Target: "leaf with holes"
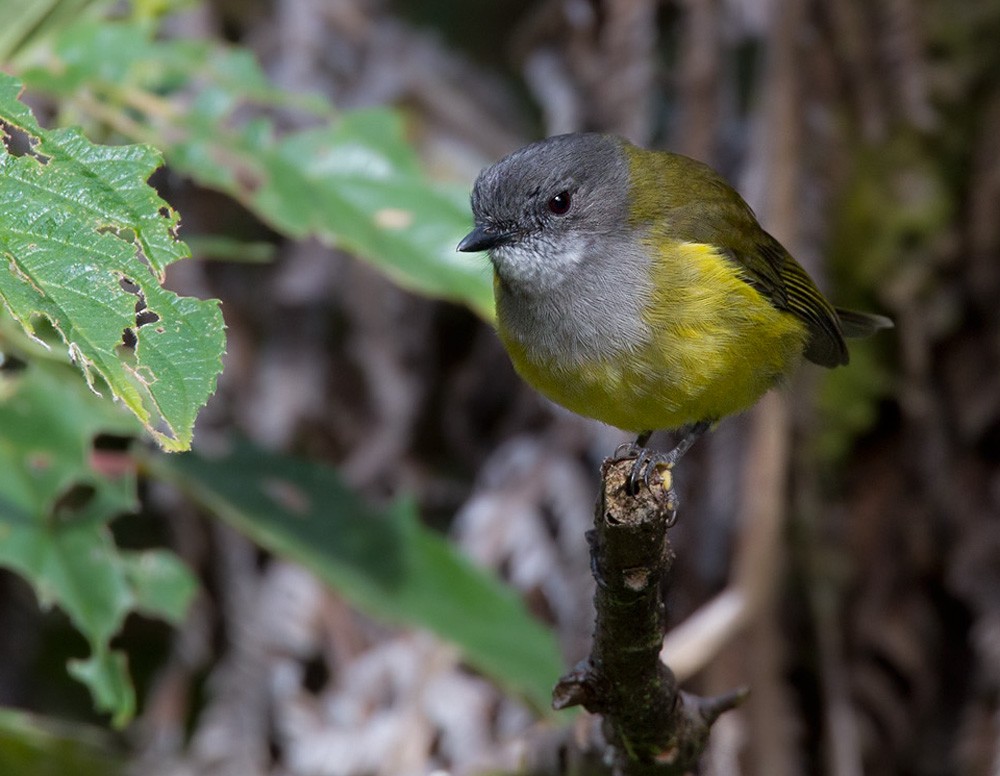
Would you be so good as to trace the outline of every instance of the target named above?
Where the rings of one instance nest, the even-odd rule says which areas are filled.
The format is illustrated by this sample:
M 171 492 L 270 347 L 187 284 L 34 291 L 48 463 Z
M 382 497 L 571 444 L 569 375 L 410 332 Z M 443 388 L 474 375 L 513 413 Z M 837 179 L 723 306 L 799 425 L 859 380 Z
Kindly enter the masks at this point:
M 277 231 L 297 239 L 312 236 L 355 253 L 409 289 L 469 305 L 485 318 L 493 318 L 493 295 L 489 265 L 481 256 L 457 253 L 456 245 L 472 224 L 467 186 L 450 186 L 430 179 L 420 164 L 399 112 L 381 108 L 336 113 L 326 101 L 283 93 L 269 82 L 247 50 L 204 46 L 191 41 L 154 39 L 150 28 L 125 21 L 97 23 L 85 21 L 66 29 L 55 39 L 48 59 L 22 73 L 30 87 L 70 100 L 84 89 L 113 116 L 127 111 L 130 120 L 115 123 L 118 130 L 155 138 L 172 168 L 189 175 L 200 184 L 230 194 Z M 316 126 L 294 131 L 283 131 L 276 122 L 260 115 L 260 106 L 293 106 L 306 108 Z
M 147 146 L 104 147 L 92 144 L 76 129 L 43 130 L 19 98 L 20 83 L 0 72 L 0 214 L 0 250 L 5 260 L 0 270 L 0 298 L 26 331 L 33 334 L 38 315 L 51 321 L 93 388 L 98 374 L 166 450 L 188 449 L 196 413 L 214 391 L 224 345 L 223 323 L 218 303 L 176 296 L 161 286 L 166 266 L 190 254 L 175 234 L 179 218 L 146 182 L 162 161 L 158 152 Z
M 127 437 L 139 431 L 136 420 L 117 406 L 94 395 L 73 375 L 70 367 L 33 358 L 20 372 L 0 371 L 0 537 L 0 564 L 24 576 L 32 585 L 43 607 L 59 606 L 88 640 L 92 653 L 87 659 L 71 661 L 70 672 L 88 686 L 99 709 L 110 713 L 119 725 L 131 718 L 135 703 L 125 657 L 108 646 L 129 612 L 136 611 L 174 621 L 180 620 L 195 589 L 194 577 L 176 558 L 165 551 L 124 552 L 117 549 L 107 523 L 114 517 L 136 507 L 135 477 L 126 457 L 92 450 L 93 439 L 101 433 Z

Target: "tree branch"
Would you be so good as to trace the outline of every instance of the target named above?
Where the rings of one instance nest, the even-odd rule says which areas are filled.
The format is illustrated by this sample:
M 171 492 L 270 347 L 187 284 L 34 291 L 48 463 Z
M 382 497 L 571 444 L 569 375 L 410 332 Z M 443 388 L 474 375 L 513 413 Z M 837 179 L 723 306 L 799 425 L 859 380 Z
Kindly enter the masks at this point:
M 714 698 L 703 698 L 681 691 L 671 669 L 659 660 L 666 618 L 661 589 L 674 557 L 666 536 L 671 516 L 660 488 L 667 483 L 654 482 L 652 490 L 643 484 L 635 496 L 628 495 L 625 486 L 633 461 L 607 461 L 602 466 L 602 491 L 597 504 L 594 529 L 588 533 L 593 571 L 598 584 L 595 596 L 596 620 L 591 655 L 558 682 L 553 694 L 553 705 L 559 709 L 577 705 L 604 716 L 604 734 L 609 744 L 606 760 L 611 763 L 614 773 L 624 776 L 684 773 L 694 768 L 706 745 L 710 728 L 717 716 L 741 702 L 747 691 L 739 690 Z

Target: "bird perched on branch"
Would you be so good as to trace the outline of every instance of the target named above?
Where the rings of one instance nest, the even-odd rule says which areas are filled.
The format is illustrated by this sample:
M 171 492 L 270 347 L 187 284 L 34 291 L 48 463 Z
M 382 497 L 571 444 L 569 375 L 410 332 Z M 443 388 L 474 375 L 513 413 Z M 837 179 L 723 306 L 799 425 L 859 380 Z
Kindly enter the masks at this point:
M 620 456 L 636 459 L 630 478 L 632 487 L 661 467 L 671 468 L 701 434 L 719 419 L 750 407 L 803 358 L 828 368 L 848 364 L 845 337 L 864 336 L 893 325 L 887 318 L 834 308 L 788 251 L 760 226 L 749 206 L 725 180 L 704 164 L 677 154 L 640 148 L 619 137 L 589 132 L 552 137 L 517 150 L 481 172 L 471 193 L 475 227 L 459 244 L 458 251 L 487 251 L 493 266 L 498 331 L 518 373 L 541 393 L 574 412 L 639 434 Z M 653 430 L 684 429 L 680 443 L 668 453 L 645 448 Z

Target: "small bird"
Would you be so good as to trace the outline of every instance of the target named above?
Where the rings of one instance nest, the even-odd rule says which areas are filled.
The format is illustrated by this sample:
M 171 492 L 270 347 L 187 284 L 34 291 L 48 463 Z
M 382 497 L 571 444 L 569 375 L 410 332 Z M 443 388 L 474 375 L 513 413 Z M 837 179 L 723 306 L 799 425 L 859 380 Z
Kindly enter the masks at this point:
M 631 489 L 661 467 L 672 468 L 694 441 L 720 419 L 748 408 L 795 367 L 802 357 L 827 368 L 848 364 L 845 337 L 864 336 L 893 325 L 888 318 L 834 308 L 788 251 L 762 228 L 743 198 L 709 166 L 681 155 L 644 149 L 612 134 L 576 133 L 549 137 L 512 153 L 479 173 L 471 197 L 475 228 L 458 244 L 458 251 L 487 251 L 493 266 L 498 333 L 518 373 L 545 396 L 574 412 L 638 434 L 635 443 L 618 452 L 621 459 L 636 458 L 628 481 Z M 665 454 L 645 448 L 653 430 L 684 430 L 680 444 Z M 668 488 L 671 509 L 676 509 L 676 495 Z

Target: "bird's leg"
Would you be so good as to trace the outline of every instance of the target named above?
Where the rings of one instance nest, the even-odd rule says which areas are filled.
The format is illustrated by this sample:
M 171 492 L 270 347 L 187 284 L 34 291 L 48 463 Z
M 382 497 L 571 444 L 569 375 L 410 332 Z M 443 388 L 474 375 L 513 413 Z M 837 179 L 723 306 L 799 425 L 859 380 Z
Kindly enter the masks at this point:
M 629 443 L 625 443 L 617 447 L 611 459 L 612 462 L 617 462 L 634 459 L 638 459 L 641 454 L 645 449 L 645 446 L 652 435 L 653 431 L 645 431 L 640 433 L 634 442 Z
M 682 439 L 674 448 L 667 452 L 659 452 L 645 447 L 652 433 L 647 431 L 639 435 L 635 443 L 628 446 L 626 455 L 619 456 L 616 450 L 616 460 L 625 460 L 634 456 L 635 462 L 628 478 L 628 491 L 631 495 L 636 493 L 640 477 L 649 488 L 653 473 L 663 468 L 669 472 L 680 459 L 690 448 L 711 426 L 711 421 L 702 421 L 686 427 Z M 668 505 L 672 512 L 676 513 L 678 501 L 670 476 L 663 477 Z

